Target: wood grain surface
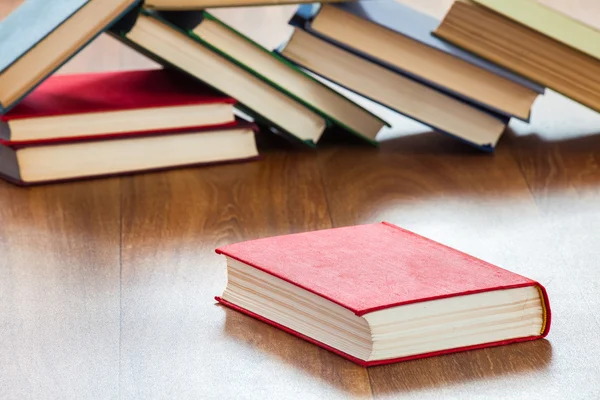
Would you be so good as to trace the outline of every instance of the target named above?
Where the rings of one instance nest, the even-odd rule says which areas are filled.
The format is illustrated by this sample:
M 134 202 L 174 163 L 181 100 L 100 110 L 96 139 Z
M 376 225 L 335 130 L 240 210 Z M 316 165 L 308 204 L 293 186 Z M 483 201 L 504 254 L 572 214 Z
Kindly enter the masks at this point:
M 393 119 L 394 127 L 382 133 L 380 150 L 334 136 L 316 151 L 305 151 L 264 136 L 261 162 L 183 170 L 21 189 L 0 181 L 0 399 L 371 399 L 600 399 L 600 273 L 597 266 L 600 250 L 600 116 L 550 91 L 534 106 L 532 124 L 514 122 L 493 156 L 484 154 L 377 107 L 376 111 Z M 551 334 L 544 340 L 365 369 L 278 330 L 216 304 L 212 297 L 221 294 L 225 284 L 225 260 L 214 253 L 215 246 L 251 238 L 386 220 L 542 282 L 549 291 L 554 316 Z M 145 68 L 155 65 L 104 35 L 60 71 L 71 72 Z M 284 38 L 293 7 L 219 10 L 219 14 L 269 47 Z M 450 0 L 404 1 L 438 17 L 444 14 Z M 0 0 L 0 15 L 6 15 L 20 1 Z M 586 14 L 585 2 L 576 2 L 579 13 Z

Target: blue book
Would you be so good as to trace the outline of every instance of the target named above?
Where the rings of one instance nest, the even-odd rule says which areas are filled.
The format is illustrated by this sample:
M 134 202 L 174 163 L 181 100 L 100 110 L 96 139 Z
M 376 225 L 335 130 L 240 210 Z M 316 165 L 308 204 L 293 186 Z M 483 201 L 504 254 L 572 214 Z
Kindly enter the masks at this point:
M 398 73 L 501 115 L 529 121 L 531 105 L 539 95 L 544 93 L 545 88 L 540 85 L 448 43 L 432 35 L 439 24 L 438 20 L 391 0 L 367 0 L 334 4 L 300 6 L 290 23 L 343 49 Z
M 105 0 L 101 1 L 83 0 L 27 0 L 0 23 L 0 114 L 4 114 L 37 86 L 69 60 L 97 36 L 129 14 L 129 19 L 136 15 L 141 0 Z

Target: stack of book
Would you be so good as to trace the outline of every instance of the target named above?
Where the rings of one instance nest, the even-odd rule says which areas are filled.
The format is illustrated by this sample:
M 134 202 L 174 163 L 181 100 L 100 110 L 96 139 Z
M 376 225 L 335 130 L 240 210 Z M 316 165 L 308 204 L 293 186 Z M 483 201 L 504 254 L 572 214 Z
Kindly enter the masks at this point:
M 376 145 L 378 132 L 389 124 L 356 102 L 348 93 L 371 100 L 482 150 L 493 152 L 511 117 L 528 122 L 534 102 L 548 86 L 594 109 L 600 110 L 600 32 L 530 0 L 458 0 L 442 22 L 391 0 L 336 1 L 300 5 L 290 24 L 294 27 L 291 37 L 275 51 L 269 51 L 205 10 L 214 7 L 309 3 L 303 0 L 73 0 L 49 1 L 34 0 L 25 3 L 0 23 L 0 175 L 18 183 L 29 184 L 201 164 L 254 159 L 258 154 L 254 133 L 259 129 L 280 134 L 304 146 L 315 147 L 330 127 Z M 161 70 L 54 76 L 54 72 L 103 31 L 164 66 Z
M 492 151 L 511 117 L 527 121 L 534 102 L 546 85 L 600 111 L 600 33 L 528 0 L 494 0 L 458 1 L 442 23 L 390 0 L 368 0 L 301 6 L 291 21 L 294 35 L 275 52 L 265 49 L 204 9 L 208 7 L 307 2 L 302 0 L 136 0 L 30 0 L 0 24 L 0 176 L 17 184 L 34 184 L 202 164 L 250 160 L 259 157 L 254 133 L 259 126 L 309 146 L 316 146 L 328 127 L 336 127 L 373 145 L 386 122 L 341 93 L 340 86 L 486 151 Z M 386 223 L 261 239 L 218 248 L 228 259 L 228 285 L 218 301 L 366 366 L 537 339 L 548 334 L 551 315 L 546 291 L 540 284 Z M 155 70 L 59 75 L 53 73 L 103 31 L 163 65 Z M 240 120 L 240 113 L 253 122 Z
M 216 92 L 195 80 L 168 70 L 149 70 L 52 76 L 0 120 L 0 175 L 16 183 L 28 184 L 160 169 L 172 167 L 252 159 L 258 156 L 254 135 L 254 127 L 248 123 L 238 121 L 234 114 L 235 100 Z
M 114 0 L 103 2 L 91 0 L 66 0 L 54 2 L 33 1 L 25 3 L 0 24 L 0 46 L 5 50 L 0 68 L 0 175 L 16 183 L 31 184 L 166 168 L 194 164 L 253 159 L 258 156 L 253 131 L 260 127 L 283 135 L 299 143 L 314 147 L 327 128 L 335 126 L 374 145 L 377 133 L 388 124 L 383 120 L 272 52 L 268 51 L 202 9 L 208 5 L 239 5 L 243 3 L 212 4 L 202 1 L 142 2 L 138 0 Z M 164 70 L 77 75 L 51 76 L 54 72 L 102 32 L 106 32 L 163 65 Z M 240 121 L 240 115 L 252 121 L 252 125 Z M 258 2 L 244 1 L 247 6 Z

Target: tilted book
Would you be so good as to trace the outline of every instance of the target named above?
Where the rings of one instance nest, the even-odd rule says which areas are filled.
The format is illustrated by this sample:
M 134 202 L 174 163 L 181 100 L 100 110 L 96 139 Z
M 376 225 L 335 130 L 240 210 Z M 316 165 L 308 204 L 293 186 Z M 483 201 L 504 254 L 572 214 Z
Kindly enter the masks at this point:
M 470 0 L 455 1 L 434 33 L 443 39 L 515 72 L 534 80 L 559 93 L 596 111 L 600 111 L 600 63 L 598 59 L 590 55 L 591 48 L 586 53 L 546 35 L 539 32 L 537 28 L 526 26 L 534 20 L 546 27 L 544 14 L 537 14 L 527 17 L 523 15 L 518 22 L 507 17 L 495 8 L 508 12 L 508 3 L 500 6 L 495 2 L 474 2 Z M 523 1 L 518 12 L 532 12 L 529 2 Z M 552 25 L 554 35 L 564 32 L 564 28 L 559 25 Z M 581 36 L 582 43 L 590 43 L 590 37 Z M 578 30 L 569 30 L 573 34 Z M 493 9 L 487 8 L 494 5 Z
M 463 100 L 496 113 L 525 120 L 529 119 L 531 106 L 537 97 L 544 92 L 544 87 L 536 83 L 436 37 L 432 33 L 439 24 L 438 20 L 392 0 L 366 0 L 333 4 L 326 4 L 319 7 L 306 5 L 300 7 L 290 23 L 358 56 Z
M 590 56 L 600 60 L 600 30 L 575 19 L 535 0 L 474 0 L 475 2 L 520 24 L 528 27 L 548 37 Z
M 289 96 L 278 88 L 272 86 L 197 39 L 193 33 L 175 25 L 156 12 L 143 9 L 131 30 L 112 29 L 110 33 L 115 37 L 134 49 L 165 66 L 177 69 L 203 82 L 218 91 L 238 100 L 236 107 L 245 114 L 253 118 L 257 124 L 274 128 L 286 137 L 313 147 L 330 124 L 328 120 Z
M 5 113 L 37 86 L 64 64 L 102 32 L 122 20 L 132 22 L 140 4 L 139 0 L 105 0 L 101 1 L 81 0 L 53 0 L 51 1 L 25 1 L 0 23 L 0 113 Z M 126 30 L 125 26 L 121 23 L 121 29 Z
M 377 133 L 386 126 L 385 122 L 351 100 L 320 82 L 277 54 L 266 49 L 206 11 L 188 11 L 184 12 L 158 12 L 161 17 L 180 28 L 185 30 L 196 40 L 244 69 L 318 114 L 325 119 L 362 139 L 374 144 Z
M 539 283 L 385 222 L 253 240 L 221 247 L 215 251 L 227 257 L 227 286 L 222 296 L 216 298 L 220 303 L 279 328 L 364 366 L 370 366 L 538 339 L 549 334 L 551 316 L 548 296 L 543 286 Z
M 479 107 L 377 64 L 345 50 L 302 29 L 296 28 L 289 41 L 278 49 L 279 53 L 292 62 L 332 83 L 351 91 L 424 124 L 442 133 L 449 135 L 481 150 L 488 152 L 493 152 L 508 122 L 509 118 Z

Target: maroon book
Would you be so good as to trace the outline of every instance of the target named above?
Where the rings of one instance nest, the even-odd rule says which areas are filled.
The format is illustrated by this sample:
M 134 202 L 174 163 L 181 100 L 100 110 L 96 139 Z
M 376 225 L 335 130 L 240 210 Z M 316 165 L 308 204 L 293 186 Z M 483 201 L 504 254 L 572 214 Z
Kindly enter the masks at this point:
M 255 160 L 259 156 L 255 140 L 256 126 L 250 123 L 238 121 L 226 126 L 208 127 L 180 132 L 162 132 L 143 135 L 123 136 L 108 138 L 98 138 L 67 142 L 41 143 L 11 146 L 0 145 L 0 177 L 19 185 L 32 185 L 76 180 L 194 166 Z
M 0 117 L 0 143 L 8 145 L 55 142 L 169 131 L 185 130 L 236 123 L 233 108 L 236 101 L 217 92 L 196 80 L 176 71 L 158 69 L 152 70 L 110 72 L 52 76 L 9 112 Z

